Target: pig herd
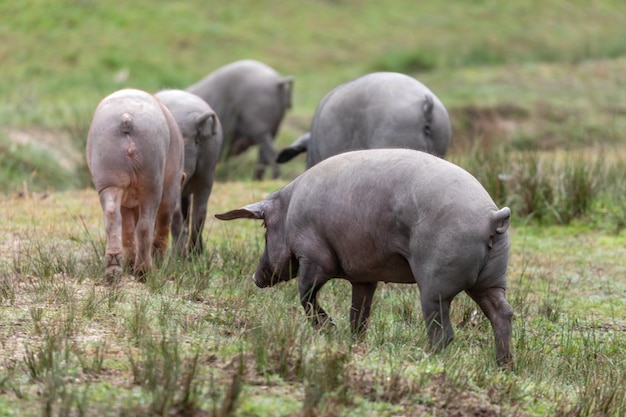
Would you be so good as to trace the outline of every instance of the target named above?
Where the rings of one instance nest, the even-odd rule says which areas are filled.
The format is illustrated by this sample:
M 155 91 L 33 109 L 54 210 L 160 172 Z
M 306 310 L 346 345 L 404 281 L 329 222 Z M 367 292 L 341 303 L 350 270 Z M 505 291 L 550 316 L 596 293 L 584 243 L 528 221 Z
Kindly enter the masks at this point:
M 419 287 L 422 310 L 432 350 L 444 348 L 454 337 L 449 314 L 451 300 L 463 290 L 477 303 L 493 327 L 497 363 L 504 366 L 511 364 L 510 340 L 513 312 L 505 297 L 509 245 L 508 228 L 511 213 L 507 207 L 498 208 L 480 183 L 462 168 L 444 160 L 451 137 L 450 119 L 444 105 L 429 88 L 407 75 L 389 72 L 370 73 L 333 89 L 319 102 L 309 131 L 278 153 L 273 142 L 286 111 L 291 105 L 293 77 L 284 77 L 263 63 L 246 59 L 224 66 L 185 90 L 164 90 L 155 94 L 127 88 L 105 97 L 96 108 L 87 139 L 86 158 L 103 211 L 107 239 L 104 260 L 106 282 L 114 283 L 125 270 L 142 281 L 155 260 L 164 257 L 171 234 L 173 252 L 184 257 L 202 254 L 202 234 L 217 161 L 239 153 L 256 144 L 259 154 L 253 177 L 260 180 L 268 167 L 275 179 L 279 174 L 278 165 L 306 151 L 306 171 L 287 185 L 261 201 L 214 216 L 221 220 L 244 218 L 261 220 L 266 228 L 266 246 L 252 279 L 261 288 L 297 277 L 300 301 L 308 318 L 317 329 L 335 325 L 317 300 L 317 293 L 328 280 L 341 277 L 352 285 L 350 323 L 354 336 L 361 336 L 367 328 L 371 304 L 378 282 L 409 283 Z

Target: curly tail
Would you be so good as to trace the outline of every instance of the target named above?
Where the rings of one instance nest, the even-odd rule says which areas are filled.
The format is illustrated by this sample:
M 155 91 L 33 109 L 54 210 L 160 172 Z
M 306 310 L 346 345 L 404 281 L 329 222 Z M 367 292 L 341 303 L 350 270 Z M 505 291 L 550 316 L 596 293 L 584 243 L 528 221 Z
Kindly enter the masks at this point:
M 507 207 L 503 207 L 503 208 L 493 213 L 492 220 L 492 225 L 493 229 L 497 234 L 501 234 L 505 233 L 508 229 L 510 222 L 511 210 Z
M 121 118 L 120 126 L 120 130 L 122 133 L 129 134 L 131 133 L 134 127 L 133 120 L 130 114 L 126 113 L 124 113 Z
M 278 164 L 284 163 L 290 160 L 299 154 L 307 151 L 311 136 L 310 131 L 301 136 L 294 142 L 288 147 L 280 151 L 276 161 Z

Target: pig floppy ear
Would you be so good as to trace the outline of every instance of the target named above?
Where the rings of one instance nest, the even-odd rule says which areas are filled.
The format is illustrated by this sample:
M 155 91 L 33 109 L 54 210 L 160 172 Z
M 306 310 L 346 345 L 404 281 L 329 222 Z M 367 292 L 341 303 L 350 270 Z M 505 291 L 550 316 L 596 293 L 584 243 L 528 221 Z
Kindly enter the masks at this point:
M 257 219 L 264 219 L 265 215 L 265 202 L 258 202 L 244 207 L 239 209 L 232 210 L 225 213 L 215 215 L 216 218 L 222 220 L 230 220 L 242 218 Z
M 279 89 L 282 93 L 285 106 L 288 109 L 292 107 L 292 93 L 294 80 L 294 76 L 288 76 L 283 78 L 282 78 L 278 84 Z
M 217 117 L 213 111 L 208 111 L 198 116 L 196 120 L 198 131 L 205 134 L 209 134 L 211 136 L 215 135 L 217 131 Z

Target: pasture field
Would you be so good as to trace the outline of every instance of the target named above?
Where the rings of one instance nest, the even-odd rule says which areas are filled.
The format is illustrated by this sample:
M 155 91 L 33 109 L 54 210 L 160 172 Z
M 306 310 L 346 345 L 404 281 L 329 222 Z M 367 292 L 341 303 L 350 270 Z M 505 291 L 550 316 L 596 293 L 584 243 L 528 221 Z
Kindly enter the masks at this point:
M 303 2 L 183 0 L 178 2 L 62 0 L 0 1 L 0 411 L 1 416 L 626 416 L 626 69 L 626 5 L 622 0 L 578 1 L 549 0 L 448 2 L 396 0 L 318 0 Z M 380 285 L 375 297 L 370 328 L 364 341 L 354 343 L 349 334 L 350 285 L 335 279 L 321 291 L 320 301 L 338 324 L 336 331 L 317 333 L 308 324 L 297 298 L 296 280 L 261 291 L 250 280 L 264 241 L 261 223 L 251 221 L 218 222 L 212 215 L 256 201 L 288 182 L 305 169 L 303 156 L 283 166 L 279 180 L 250 182 L 256 151 L 219 164 L 205 235 L 206 253 L 187 262 L 170 257 L 141 284 L 128 275 L 116 286 L 102 285 L 104 237 L 102 213 L 84 162 L 84 144 L 93 111 L 101 98 L 124 86 L 145 89 L 184 88 L 221 65 L 246 57 L 260 60 L 295 78 L 294 106 L 287 115 L 277 139 L 279 149 L 307 130 L 318 101 L 335 85 L 375 70 L 409 73 L 430 87 L 448 108 L 453 126 L 452 147 L 447 158 L 477 176 L 499 206 L 509 205 L 513 212 L 507 297 L 515 312 L 512 369 L 496 367 L 490 325 L 467 295 L 458 295 L 451 307 L 457 339 L 441 354 L 430 354 L 416 286 Z
M 454 133 L 453 152 L 464 154 L 477 142 L 509 144 L 516 149 L 569 149 L 582 146 L 623 144 L 622 132 L 626 130 L 626 43 L 626 5 L 620 0 L 571 3 L 563 0 L 527 0 L 503 4 L 488 0 L 447 5 L 436 1 L 389 0 L 383 4 L 372 0 L 320 0 L 294 3 L 244 0 L 208 3 L 202 0 L 172 2 L 62 0 L 50 4 L 45 0 L 27 0 L 18 2 L 0 1 L 0 61 L 3 69 L 0 90 L 0 158 L 2 170 L 0 189 L 5 192 L 23 188 L 22 177 L 28 177 L 30 189 L 47 189 L 56 183 L 61 190 L 91 185 L 84 166 L 83 147 L 90 120 L 98 101 L 118 88 L 133 87 L 155 92 L 163 88 L 185 88 L 216 68 L 239 59 L 254 58 L 268 63 L 283 74 L 295 76 L 294 104 L 279 133 L 278 144 L 283 147 L 308 129 L 312 115 L 320 99 L 335 86 L 368 72 L 381 70 L 405 72 L 421 80 L 437 94 L 451 113 Z M 219 173 L 222 179 L 248 179 L 250 162 L 256 156 L 250 152 Z M 47 167 L 22 146 L 37 145 L 54 157 Z M 294 163 L 284 167 L 284 178 L 293 178 L 302 168 Z M 74 151 L 61 145 L 74 144 Z M 67 166 L 78 165 L 77 172 Z
M 263 241 L 260 223 L 249 221 L 222 223 L 212 218 L 208 226 L 209 249 L 205 255 L 187 264 L 171 258 L 142 285 L 127 276 L 118 286 L 102 286 L 102 257 L 104 242 L 101 211 L 93 189 L 4 199 L 2 205 L 0 299 L 1 306 L 0 415 L 198 415 L 275 416 L 298 415 L 488 415 L 622 415 L 626 410 L 624 355 L 626 347 L 626 235 L 595 230 L 582 225 L 536 227 L 518 223 L 513 225 L 508 297 L 516 313 L 513 338 L 514 366 L 511 371 L 496 368 L 490 324 L 463 293 L 454 300 L 452 315 L 457 332 L 455 341 L 441 354 L 429 354 L 415 286 L 380 285 L 375 298 L 371 326 L 364 342 L 353 343 L 348 332 L 349 285 L 337 279 L 322 290 L 321 301 L 339 325 L 336 331 L 318 334 L 311 329 L 298 302 L 296 280 L 266 290 L 257 289 L 250 279 Z M 214 214 L 258 199 L 283 183 L 275 181 L 259 183 L 218 183 L 208 211 Z

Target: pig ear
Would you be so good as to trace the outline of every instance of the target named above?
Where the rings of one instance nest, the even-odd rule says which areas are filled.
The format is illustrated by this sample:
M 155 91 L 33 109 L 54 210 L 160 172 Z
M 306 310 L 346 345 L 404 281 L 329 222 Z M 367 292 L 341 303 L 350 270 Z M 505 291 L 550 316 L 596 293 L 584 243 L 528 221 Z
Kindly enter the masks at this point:
M 292 107 L 292 93 L 294 80 L 294 76 L 287 76 L 280 81 L 278 85 L 282 93 L 285 106 L 288 109 Z
M 196 120 L 198 131 L 207 134 L 211 136 L 215 135 L 217 128 L 217 117 L 213 111 L 208 111 L 198 116 Z
M 216 218 L 222 220 L 230 220 L 242 218 L 257 219 L 264 219 L 265 213 L 265 206 L 264 201 L 252 204 L 239 209 L 229 211 L 225 213 L 215 215 Z

